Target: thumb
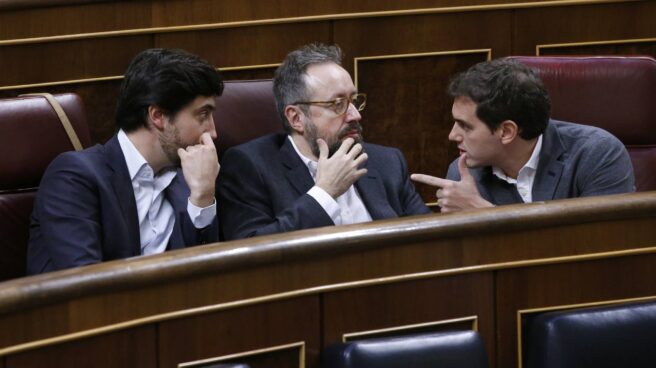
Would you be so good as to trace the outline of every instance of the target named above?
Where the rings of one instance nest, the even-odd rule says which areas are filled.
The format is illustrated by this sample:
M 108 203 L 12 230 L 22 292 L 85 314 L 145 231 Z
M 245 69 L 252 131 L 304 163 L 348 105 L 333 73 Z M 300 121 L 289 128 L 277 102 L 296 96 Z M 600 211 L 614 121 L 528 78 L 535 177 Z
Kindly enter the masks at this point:
M 199 144 L 206 145 L 213 145 L 214 143 L 212 139 L 210 134 L 208 132 L 204 132 L 200 137 L 199 142 Z
M 177 153 L 181 160 L 184 158 L 186 158 L 186 155 L 188 155 L 188 153 L 185 149 L 181 148 L 178 148 Z
M 328 152 L 329 150 L 327 144 L 323 139 L 319 138 L 318 137 L 317 142 L 320 152 L 318 160 L 319 159 L 324 159 L 328 157 Z
M 467 153 L 463 153 L 460 157 L 458 161 L 458 169 L 460 174 L 461 180 L 471 178 L 466 162 L 467 157 Z

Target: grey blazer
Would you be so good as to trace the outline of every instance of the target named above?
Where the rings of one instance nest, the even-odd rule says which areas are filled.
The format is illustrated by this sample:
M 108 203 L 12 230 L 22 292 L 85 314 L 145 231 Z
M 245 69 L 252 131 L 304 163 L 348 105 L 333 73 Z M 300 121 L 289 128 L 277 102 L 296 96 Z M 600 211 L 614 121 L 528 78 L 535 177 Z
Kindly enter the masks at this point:
M 630 158 L 623 144 L 614 136 L 599 128 L 554 120 L 550 120 L 544 133 L 542 147 L 539 157 L 539 162 L 532 190 L 533 202 L 538 201 L 631 192 L 635 191 L 633 170 Z M 469 168 L 477 183 L 481 196 L 494 204 L 498 205 L 524 202 L 515 186 L 496 177 L 492 172 L 492 167 Z M 447 177 L 451 180 L 460 180 L 456 159 L 449 167 Z

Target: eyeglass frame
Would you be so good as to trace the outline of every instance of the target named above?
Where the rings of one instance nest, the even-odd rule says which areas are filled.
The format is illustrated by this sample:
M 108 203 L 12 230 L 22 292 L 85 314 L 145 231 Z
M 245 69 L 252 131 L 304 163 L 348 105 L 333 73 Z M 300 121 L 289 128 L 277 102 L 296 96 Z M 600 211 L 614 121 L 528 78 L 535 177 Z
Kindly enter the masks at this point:
M 362 96 L 364 99 L 359 108 L 355 106 L 357 111 L 363 111 L 366 106 L 367 98 L 366 93 L 356 93 L 348 97 L 339 97 L 333 100 L 323 101 L 301 101 L 293 103 L 292 105 L 305 105 L 322 104 L 326 104 L 329 106 L 322 106 L 329 109 L 335 113 L 338 116 L 344 115 L 347 112 L 350 105 L 353 104 L 354 100 L 360 96 Z M 336 110 L 336 103 L 341 100 L 349 100 L 349 104 L 347 104 L 343 112 L 339 113 Z

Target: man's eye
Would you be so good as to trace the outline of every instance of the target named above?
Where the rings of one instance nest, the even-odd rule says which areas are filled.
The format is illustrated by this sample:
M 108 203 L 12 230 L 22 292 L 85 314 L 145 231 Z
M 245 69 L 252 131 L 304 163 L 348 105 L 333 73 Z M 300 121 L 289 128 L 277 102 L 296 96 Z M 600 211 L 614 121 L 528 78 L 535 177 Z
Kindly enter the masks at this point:
M 344 99 L 339 99 L 335 101 L 335 107 L 337 111 L 341 111 L 343 109 L 346 102 Z

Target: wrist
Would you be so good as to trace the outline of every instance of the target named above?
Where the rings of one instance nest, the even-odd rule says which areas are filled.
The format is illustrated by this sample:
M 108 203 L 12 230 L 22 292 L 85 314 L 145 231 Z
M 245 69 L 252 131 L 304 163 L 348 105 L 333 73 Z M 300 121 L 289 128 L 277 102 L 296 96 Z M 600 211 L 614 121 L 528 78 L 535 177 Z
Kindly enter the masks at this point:
M 189 201 L 194 205 L 200 208 L 205 208 L 210 206 L 213 204 L 215 200 L 214 193 L 196 193 L 192 192 L 189 197 Z

